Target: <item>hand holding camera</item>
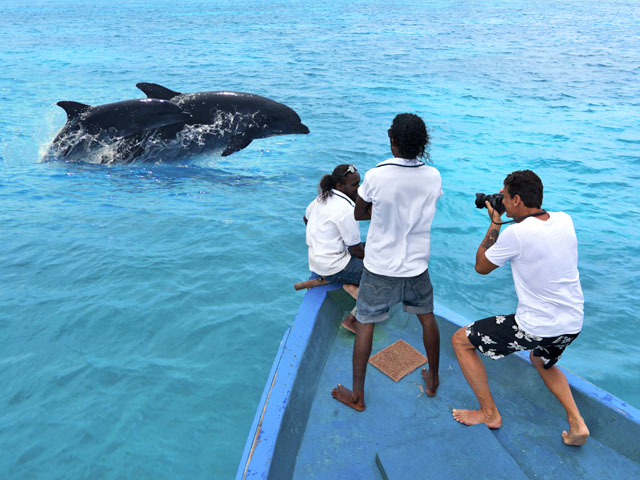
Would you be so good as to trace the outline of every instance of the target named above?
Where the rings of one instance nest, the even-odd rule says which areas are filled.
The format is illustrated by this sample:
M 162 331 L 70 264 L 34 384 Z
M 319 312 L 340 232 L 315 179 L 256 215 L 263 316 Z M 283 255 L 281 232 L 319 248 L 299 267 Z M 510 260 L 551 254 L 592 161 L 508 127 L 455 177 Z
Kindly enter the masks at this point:
M 483 193 L 476 193 L 476 197 L 475 204 L 477 208 L 489 208 L 489 205 L 494 209 L 501 215 L 505 212 L 505 208 L 502 202 L 504 195 L 501 193 L 497 193 L 488 195 Z
M 477 208 L 487 208 L 492 222 L 497 223 L 501 220 L 501 216 L 506 210 L 502 201 L 505 196 L 501 193 L 497 193 L 488 195 L 483 193 L 476 193 L 476 197 L 475 204 Z

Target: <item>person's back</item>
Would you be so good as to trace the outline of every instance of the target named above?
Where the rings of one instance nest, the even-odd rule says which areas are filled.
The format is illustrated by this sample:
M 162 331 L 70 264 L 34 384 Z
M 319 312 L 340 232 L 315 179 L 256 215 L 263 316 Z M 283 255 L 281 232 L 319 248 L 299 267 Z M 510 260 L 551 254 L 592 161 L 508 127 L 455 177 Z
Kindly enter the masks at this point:
M 367 237 L 365 267 L 374 273 L 396 277 L 408 277 L 418 275 L 427 269 L 430 252 L 430 229 L 435 213 L 437 200 L 441 195 L 441 178 L 438 170 L 419 161 L 399 158 L 393 158 L 377 165 L 377 167 L 367 172 L 363 184 L 364 193 L 373 205 L 370 228 Z
M 304 219 L 306 227 L 306 242 L 308 247 L 309 270 L 333 283 L 345 283 L 358 284 L 362 268 L 362 258 L 365 253 L 360 241 L 360 230 L 354 215 L 355 200 L 360 182 L 360 176 L 354 165 L 342 164 L 335 167 L 333 172 L 322 177 L 319 187 L 319 194 L 306 208 Z M 348 268 L 350 272 L 345 275 L 336 275 Z
M 344 269 L 351 257 L 347 247 L 360 243 L 360 233 L 353 215 L 354 202 L 344 194 L 334 190 L 331 195 L 323 199 L 319 196 L 308 206 L 305 215 L 308 220 L 306 232 L 306 242 L 309 248 L 308 260 L 310 270 L 320 275 L 332 275 Z
M 499 242 L 489 250 L 488 257 L 497 265 L 504 264 L 510 257 L 515 287 L 519 301 L 516 316 L 519 325 L 526 331 L 532 334 L 548 337 L 568 333 L 573 334 L 581 331 L 583 318 L 583 296 L 579 278 L 577 240 L 571 217 L 563 212 L 549 212 L 549 218 L 544 221 L 534 217 L 528 218 L 505 229 Z

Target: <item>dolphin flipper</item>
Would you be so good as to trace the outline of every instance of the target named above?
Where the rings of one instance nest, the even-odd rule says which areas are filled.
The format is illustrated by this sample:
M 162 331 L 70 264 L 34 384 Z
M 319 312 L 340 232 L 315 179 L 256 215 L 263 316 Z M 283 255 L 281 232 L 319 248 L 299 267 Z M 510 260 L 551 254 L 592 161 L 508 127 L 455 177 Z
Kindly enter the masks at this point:
M 245 132 L 238 134 L 234 135 L 230 140 L 229 144 L 225 150 L 220 154 L 224 157 L 230 155 L 243 149 L 249 145 L 252 141 L 254 137 L 250 133 Z
M 174 91 L 155 83 L 140 82 L 136 84 L 136 87 L 146 94 L 148 98 L 167 100 L 170 100 L 176 96 L 181 95 L 181 93 Z
M 81 114 L 87 111 L 92 106 L 85 104 L 80 103 L 72 101 L 58 101 L 57 105 L 64 109 L 67 115 L 67 120 L 69 121 L 75 118 Z

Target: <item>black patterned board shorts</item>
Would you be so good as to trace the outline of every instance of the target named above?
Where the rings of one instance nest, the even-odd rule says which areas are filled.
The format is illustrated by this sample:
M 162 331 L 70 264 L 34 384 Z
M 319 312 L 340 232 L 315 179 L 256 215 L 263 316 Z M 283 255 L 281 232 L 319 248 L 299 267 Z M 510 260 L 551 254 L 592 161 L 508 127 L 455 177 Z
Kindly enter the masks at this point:
M 516 351 L 532 350 L 534 356 L 539 357 L 543 360 L 545 369 L 549 369 L 557 362 L 567 346 L 572 343 L 579 334 L 568 334 L 552 337 L 541 337 L 527 333 L 518 326 L 515 320 L 515 314 L 494 316 L 479 320 L 467 326 L 465 330 L 468 339 L 480 352 L 495 360 L 502 358 Z

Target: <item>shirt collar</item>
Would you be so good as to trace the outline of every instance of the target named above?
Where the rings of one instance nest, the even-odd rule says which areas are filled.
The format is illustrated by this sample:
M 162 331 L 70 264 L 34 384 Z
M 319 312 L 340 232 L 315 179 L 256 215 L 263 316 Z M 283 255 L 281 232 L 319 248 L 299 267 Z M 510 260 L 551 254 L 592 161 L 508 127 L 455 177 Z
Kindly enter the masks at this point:
M 425 164 L 418 159 L 391 158 L 380 163 L 376 165 L 377 167 L 389 164 L 409 166 L 417 166 Z
M 353 207 L 355 207 L 355 203 L 345 194 L 335 189 L 332 189 L 332 193 L 335 195 L 344 199 Z

